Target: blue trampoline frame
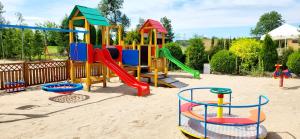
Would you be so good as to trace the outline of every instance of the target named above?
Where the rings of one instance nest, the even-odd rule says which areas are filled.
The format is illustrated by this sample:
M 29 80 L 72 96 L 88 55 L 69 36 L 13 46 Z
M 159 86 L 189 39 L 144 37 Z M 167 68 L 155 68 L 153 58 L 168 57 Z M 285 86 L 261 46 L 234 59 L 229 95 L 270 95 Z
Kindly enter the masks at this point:
M 68 92 L 72 92 L 76 91 L 81 90 L 83 89 L 83 85 L 82 84 L 68 83 L 53 83 L 49 84 L 46 84 L 42 85 L 42 90 L 49 92 L 57 93 Z M 70 86 L 73 88 L 56 88 L 54 87 L 59 87 L 61 86 Z
M 259 132 L 260 120 L 260 116 L 257 116 L 257 122 L 252 124 L 222 124 L 207 122 L 207 111 L 208 107 L 224 107 L 229 108 L 229 114 L 231 114 L 231 108 L 248 108 L 257 107 L 258 111 L 258 115 L 260 115 L 261 111 L 261 107 L 269 102 L 269 100 L 266 96 L 262 95 L 259 96 L 259 99 L 258 104 L 242 105 L 232 105 L 231 102 L 231 94 L 229 94 L 229 105 L 225 105 L 211 104 L 206 103 L 193 100 L 193 91 L 196 90 L 202 90 L 221 89 L 228 89 L 230 88 L 211 87 L 194 87 L 190 88 L 187 88 L 180 90 L 178 94 L 177 94 L 179 102 L 178 118 L 179 118 L 178 126 L 181 126 L 181 101 L 184 100 L 184 101 L 199 105 L 199 106 L 203 105 L 205 110 L 204 115 L 204 121 L 199 120 L 195 119 L 193 120 L 196 120 L 200 122 L 204 122 L 204 138 L 207 138 L 207 124 L 221 125 L 226 126 L 241 126 L 256 125 L 256 138 L 259 138 Z M 190 98 L 185 97 L 184 98 L 183 93 L 187 91 L 189 91 L 190 95 Z M 262 99 L 264 100 L 262 103 Z

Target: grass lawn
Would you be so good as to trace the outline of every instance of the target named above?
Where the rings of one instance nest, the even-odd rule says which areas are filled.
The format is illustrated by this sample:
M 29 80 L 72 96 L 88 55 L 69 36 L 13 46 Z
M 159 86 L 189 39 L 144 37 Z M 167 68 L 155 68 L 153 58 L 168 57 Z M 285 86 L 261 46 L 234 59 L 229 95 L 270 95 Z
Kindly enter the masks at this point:
M 44 54 L 41 56 L 41 60 L 46 60 L 53 59 L 51 60 L 56 59 L 65 59 L 69 58 L 66 56 L 62 56 L 58 54 L 58 46 L 50 46 L 46 47 L 48 48 L 48 52 L 49 56 L 48 54 L 47 59 Z M 34 60 L 38 60 L 39 59 L 38 56 L 36 56 L 32 59 Z

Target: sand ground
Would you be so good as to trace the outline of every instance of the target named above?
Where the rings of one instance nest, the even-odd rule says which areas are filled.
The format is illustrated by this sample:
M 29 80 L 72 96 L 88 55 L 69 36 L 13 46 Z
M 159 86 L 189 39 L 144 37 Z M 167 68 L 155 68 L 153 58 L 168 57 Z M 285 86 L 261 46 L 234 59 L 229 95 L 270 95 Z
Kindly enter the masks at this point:
M 180 89 L 159 87 L 157 88 L 151 87 L 151 95 L 146 97 L 139 97 L 132 95 L 135 90 L 128 87 L 117 80 L 112 80 L 105 89 L 101 84 L 94 85 L 91 92 L 79 91 L 75 94 L 88 95 L 88 100 L 75 103 L 60 103 L 49 100 L 50 97 L 60 96 L 59 94 L 47 93 L 36 87 L 28 89 L 28 91 L 15 94 L 4 95 L 0 96 L 0 138 L 3 139 L 42 139 L 101 139 L 142 139 L 184 139 L 188 138 L 179 131 L 177 127 L 178 115 L 178 104 L 177 93 Z M 267 120 L 263 123 L 269 132 L 267 138 L 276 139 L 289 139 L 300 138 L 300 107 L 299 103 L 300 93 L 300 79 L 291 79 L 285 80 L 285 88 L 278 88 L 278 80 L 271 78 L 263 78 L 239 76 L 217 75 L 202 75 L 202 80 L 192 79 L 190 75 L 183 73 L 171 73 L 172 76 L 191 86 L 215 86 L 232 88 L 233 92 L 233 103 L 238 104 L 257 103 L 257 99 L 260 94 L 268 96 L 270 100 L 269 104 L 262 109 L 267 115 Z M 216 99 L 213 94 L 200 94 L 197 99 Z

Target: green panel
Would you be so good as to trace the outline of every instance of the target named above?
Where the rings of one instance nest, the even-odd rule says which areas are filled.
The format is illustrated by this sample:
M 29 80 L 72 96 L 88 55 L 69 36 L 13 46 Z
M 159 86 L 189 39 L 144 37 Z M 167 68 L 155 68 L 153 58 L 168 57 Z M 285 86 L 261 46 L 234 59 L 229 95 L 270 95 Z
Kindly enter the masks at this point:
M 95 15 L 84 13 L 84 17 L 88 19 L 101 20 L 106 21 L 108 20 L 104 17 L 100 15 Z
M 69 17 L 70 20 L 75 14 L 78 9 L 81 12 L 77 15 L 79 16 L 83 16 L 88 20 L 89 24 L 93 25 L 97 25 L 108 26 L 110 25 L 107 19 L 104 17 L 102 15 L 98 9 L 90 8 L 82 6 L 76 5 L 74 9 L 72 11 Z M 82 26 L 80 27 L 84 26 L 84 21 L 78 20 L 80 21 L 74 21 L 74 25 L 77 26 Z
M 108 22 L 99 20 L 88 19 L 88 22 L 92 25 L 96 25 L 109 26 L 110 24 Z
M 86 13 L 97 15 L 101 15 L 99 11 L 97 9 L 85 7 L 81 6 L 78 6 L 78 9 L 81 11 L 79 12 Z

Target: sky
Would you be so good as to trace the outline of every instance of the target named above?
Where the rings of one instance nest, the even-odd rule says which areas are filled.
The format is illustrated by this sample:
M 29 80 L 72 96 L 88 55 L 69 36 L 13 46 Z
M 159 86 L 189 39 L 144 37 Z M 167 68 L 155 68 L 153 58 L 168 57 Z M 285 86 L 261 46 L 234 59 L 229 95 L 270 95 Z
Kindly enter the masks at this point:
M 134 29 L 137 24 L 138 24 L 139 18 L 159 20 L 165 16 L 171 20 L 176 40 L 188 39 L 196 35 L 208 37 L 216 36 L 217 37 L 246 37 L 250 36 L 250 29 L 254 28 L 260 16 L 265 13 L 273 10 L 277 11 L 282 15 L 285 22 L 296 26 L 300 25 L 300 0 L 125 0 L 121 11 L 127 15 L 131 21 L 131 26 L 128 30 Z M 17 19 L 15 15 L 16 12 L 21 12 L 27 24 L 32 25 L 46 21 L 50 21 L 58 23 L 62 20 L 65 15 L 70 13 L 75 5 L 81 5 L 89 7 L 96 8 L 100 1 L 101 0 L 1 0 L 5 11 L 4 17 L 9 20 L 12 24 L 16 24 Z

